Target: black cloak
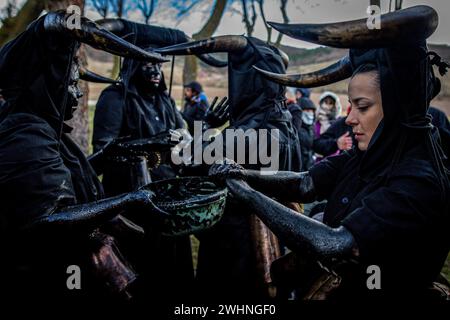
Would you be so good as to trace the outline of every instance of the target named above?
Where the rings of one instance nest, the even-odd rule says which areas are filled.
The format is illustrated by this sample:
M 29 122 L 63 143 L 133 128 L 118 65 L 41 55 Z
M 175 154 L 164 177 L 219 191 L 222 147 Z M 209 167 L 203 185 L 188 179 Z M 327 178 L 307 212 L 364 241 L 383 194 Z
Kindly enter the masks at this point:
M 436 130 L 431 126 L 427 113 L 430 101 L 437 93 L 436 82 L 430 66 L 425 43 L 418 45 L 366 50 L 350 50 L 350 58 L 354 68 L 367 63 L 375 64 L 379 70 L 384 117 L 373 136 L 367 151 L 363 152 L 356 149 L 324 160 L 310 169 L 317 193 L 328 200 L 323 221 L 334 228 L 342 224 L 353 234 L 359 249 L 361 264 L 344 280 L 340 292 L 348 292 L 354 297 L 361 297 L 367 294 L 400 297 L 421 297 L 430 283 L 436 279 L 449 251 L 448 229 L 449 225 L 449 185 L 442 160 L 445 156 L 440 152 L 437 142 Z M 366 268 L 371 265 L 380 266 L 382 290 L 368 290 L 366 284 L 367 277 Z
M 119 137 L 129 137 L 133 139 L 151 138 L 157 134 L 172 129 L 184 128 L 184 123 L 180 113 L 168 93 L 163 74 L 158 89 L 152 94 L 148 94 L 139 90 L 139 86 L 137 72 L 141 62 L 131 59 L 125 59 L 121 71 L 122 84 L 116 85 L 111 85 L 103 91 L 97 103 L 95 113 L 93 143 L 95 151 L 99 150 L 108 142 Z M 170 297 L 185 296 L 193 280 L 193 271 L 190 241 L 189 236 L 173 238 L 165 237 L 156 232 L 146 232 L 145 244 L 135 252 L 143 257 L 135 266 L 142 265 L 141 269 L 137 268 L 143 280 L 143 296 L 147 297 L 151 295 L 160 300 L 166 300 Z M 125 39 L 142 47 L 157 47 L 186 41 L 186 36 L 181 31 L 165 28 L 145 26 L 122 20 L 126 25 L 124 33 L 131 32 L 130 36 Z M 137 189 L 131 177 L 129 164 L 125 162 L 110 162 L 104 170 L 102 181 L 106 195 L 110 196 Z M 168 164 L 163 164 L 151 171 L 152 180 L 158 180 L 170 178 L 175 176 L 175 172 Z M 148 32 L 148 28 L 154 29 L 151 40 L 143 38 L 142 33 Z M 162 159 L 163 163 L 170 160 L 170 155 L 166 155 L 167 159 Z
M 274 72 L 284 73 L 285 67 L 278 49 L 256 38 L 247 38 L 248 44 L 246 48 L 238 53 L 228 53 L 228 59 L 230 115 L 231 116 L 229 129 L 279 129 L 279 170 L 300 171 L 301 163 L 301 152 L 297 132 L 292 124 L 292 118 L 285 104 L 284 93 L 285 87 L 263 78 L 252 66 L 255 65 L 260 68 Z M 257 275 L 253 242 L 250 229 L 249 216 L 239 205 L 229 201 L 223 218 L 216 226 L 202 234 L 199 255 L 199 262 L 197 275 L 200 293 L 208 298 L 221 296 L 228 297 L 255 297 L 262 292 L 257 292 Z M 258 148 L 255 144 L 246 146 L 246 154 L 258 152 Z M 243 165 L 247 168 L 256 169 L 261 168 L 261 163 L 254 165 Z M 224 136 L 224 156 L 226 156 L 226 140 Z M 271 142 L 268 136 L 268 143 L 269 149 Z
M 52 34 L 44 30 L 44 16 L 29 25 L 26 31 L 4 46 L 0 52 L 0 87 L 6 101 L 2 106 L 0 112 L 0 186 L 2 209 L 0 224 L 2 250 L 5 254 L 2 266 L 14 288 L 24 287 L 38 290 L 42 294 L 55 288 L 57 282 L 59 286 L 65 283 L 67 275 L 65 271 L 68 266 L 74 264 L 82 265 L 79 254 L 83 248 L 83 241 L 67 230 L 61 234 L 41 234 L 36 238 L 22 229 L 36 218 L 52 213 L 65 206 L 90 202 L 102 198 L 103 194 L 102 188 L 92 168 L 81 151 L 67 134 L 71 129 L 63 123 L 64 106 L 67 98 L 67 90 L 72 59 L 79 45 L 77 41 L 60 34 Z
M 122 67 L 120 76 L 122 80 L 121 84 L 108 86 L 102 93 L 97 103 L 95 112 L 93 140 L 94 152 L 99 150 L 112 140 L 119 137 L 129 137 L 133 139 L 148 138 L 165 131 L 185 127 L 182 117 L 173 100 L 168 94 L 163 73 L 159 87 L 151 94 L 143 93 L 139 88 L 137 72 L 140 62 L 132 59 L 125 59 Z M 142 25 L 122 20 L 126 27 L 122 33 L 129 34 L 127 40 L 140 46 L 149 47 L 157 47 L 186 41 L 186 35 L 179 30 L 150 26 L 144 26 L 154 30 L 150 39 L 142 35 L 146 30 Z M 130 186 L 126 181 L 126 174 L 118 177 L 119 164 L 115 164 L 112 177 L 105 171 L 103 183 L 105 187 L 106 194 L 117 194 L 129 190 Z M 174 173 L 166 164 L 157 169 L 152 171 L 152 179 L 157 180 L 174 176 Z

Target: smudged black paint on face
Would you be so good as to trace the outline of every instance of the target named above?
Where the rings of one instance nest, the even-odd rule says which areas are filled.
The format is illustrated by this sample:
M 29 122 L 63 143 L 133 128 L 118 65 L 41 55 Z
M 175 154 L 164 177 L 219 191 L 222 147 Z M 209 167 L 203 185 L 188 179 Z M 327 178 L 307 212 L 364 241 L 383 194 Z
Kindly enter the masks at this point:
M 149 88 L 151 90 L 157 89 L 159 87 L 162 77 L 162 73 L 161 66 L 163 66 L 159 63 L 153 64 L 155 63 L 145 63 L 140 66 L 140 77 L 143 82 L 144 82 L 145 86 Z
M 79 64 L 78 59 L 74 59 L 73 64 L 72 62 L 70 73 L 68 85 L 68 96 L 65 114 L 65 120 L 68 120 L 72 118 L 74 113 L 77 108 L 80 98 L 84 96 L 80 89 L 78 84 L 79 84 L 80 75 L 79 72 Z

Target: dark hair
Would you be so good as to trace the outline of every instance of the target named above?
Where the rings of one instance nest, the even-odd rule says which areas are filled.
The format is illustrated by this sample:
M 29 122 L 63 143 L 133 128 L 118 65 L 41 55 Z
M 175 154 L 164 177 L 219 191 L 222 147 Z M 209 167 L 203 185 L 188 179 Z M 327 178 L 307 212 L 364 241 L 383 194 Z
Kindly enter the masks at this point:
M 368 64 L 363 64 L 359 66 L 354 70 L 351 78 L 355 77 L 358 74 L 363 73 L 367 73 L 372 72 L 376 73 L 375 80 L 377 85 L 380 86 L 380 76 L 379 71 L 376 65 L 371 63 L 366 63 Z
M 190 82 L 191 83 L 185 85 L 184 87 L 187 88 L 191 88 L 191 89 L 199 94 L 203 91 L 203 89 L 199 82 L 195 81 L 194 81 Z

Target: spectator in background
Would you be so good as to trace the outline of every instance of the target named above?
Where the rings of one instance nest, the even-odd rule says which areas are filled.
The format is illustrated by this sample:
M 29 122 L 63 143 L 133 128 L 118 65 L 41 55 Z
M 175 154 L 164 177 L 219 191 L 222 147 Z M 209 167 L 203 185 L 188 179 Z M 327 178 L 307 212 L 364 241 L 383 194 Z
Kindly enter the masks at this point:
M 297 104 L 300 106 L 302 100 L 310 100 L 310 90 L 305 88 L 295 88 L 295 92 Z
M 301 171 L 307 171 L 314 163 L 314 153 L 312 148 L 314 140 L 314 123 L 316 107 L 309 97 L 309 89 L 299 89 L 287 88 L 286 93 L 286 104 L 289 111 L 292 115 L 292 123 L 297 131 L 301 151 L 302 163 Z
M 295 96 L 293 95 L 294 90 L 286 89 L 286 105 L 293 118 L 292 122 L 297 131 L 300 143 L 302 164 L 301 171 L 307 171 L 314 163 L 314 153 L 313 149 L 314 135 L 314 124 L 316 107 L 312 100 L 309 97 L 310 93 L 308 89 L 295 89 Z
M 302 123 L 301 127 L 299 131 L 299 139 L 301 144 L 302 166 L 301 171 L 307 171 L 314 163 L 314 152 L 313 148 L 314 142 L 314 121 L 315 119 L 316 107 L 312 100 L 311 101 L 309 98 L 302 101 L 301 105 L 302 115 Z
M 315 134 L 316 138 L 317 138 L 328 129 L 333 122 L 338 118 L 342 111 L 342 109 L 339 98 L 335 93 L 329 91 L 325 91 L 320 97 L 319 104 L 316 115 Z
M 184 119 L 188 125 L 189 130 L 193 135 L 194 127 L 194 121 L 203 121 L 207 112 L 209 105 L 207 98 L 199 82 L 194 81 L 184 86 L 185 103 L 182 115 Z
M 286 88 L 285 97 L 286 95 L 286 106 L 291 114 L 292 116 L 292 122 L 297 131 L 298 133 L 300 129 L 302 124 L 302 111 L 298 103 L 297 95 L 294 90 L 293 88 Z

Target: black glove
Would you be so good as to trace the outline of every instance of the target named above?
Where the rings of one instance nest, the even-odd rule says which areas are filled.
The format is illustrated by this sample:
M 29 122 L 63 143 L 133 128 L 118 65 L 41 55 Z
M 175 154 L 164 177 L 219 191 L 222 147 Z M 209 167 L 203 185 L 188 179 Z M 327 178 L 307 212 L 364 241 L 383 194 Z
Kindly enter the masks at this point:
M 206 125 L 205 129 L 212 128 L 217 128 L 223 126 L 229 119 L 230 114 L 229 113 L 229 107 L 228 98 L 224 97 L 216 106 L 216 103 L 219 97 L 215 97 L 211 105 L 207 111 L 205 119 Z

